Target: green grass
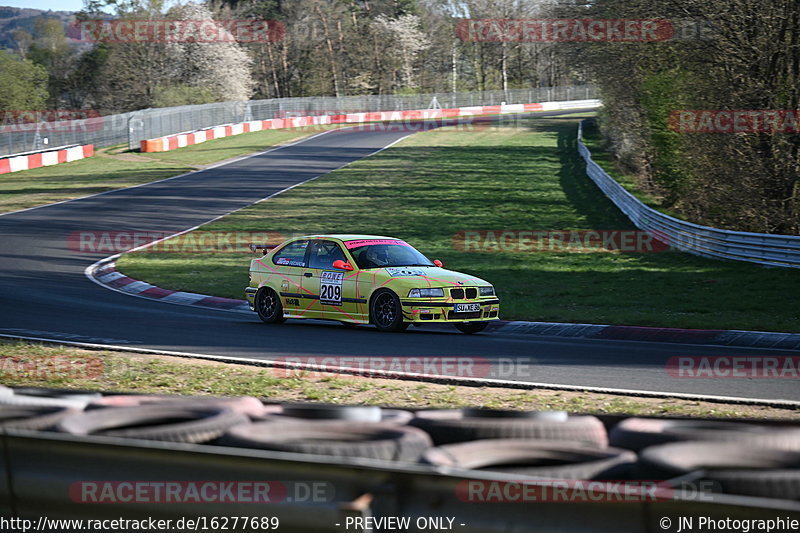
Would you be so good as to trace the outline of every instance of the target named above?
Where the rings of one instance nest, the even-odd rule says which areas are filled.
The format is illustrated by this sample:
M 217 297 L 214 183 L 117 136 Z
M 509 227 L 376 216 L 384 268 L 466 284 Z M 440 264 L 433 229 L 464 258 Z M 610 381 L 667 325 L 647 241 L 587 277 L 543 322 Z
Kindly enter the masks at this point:
M 265 149 L 272 146 L 315 133 L 306 129 L 286 129 L 248 133 L 186 147 L 167 152 L 142 154 L 130 152 L 120 146 L 99 150 L 94 157 L 68 163 L 0 175 L 0 212 L 8 212 L 158 180 L 188 172 L 201 166 Z
M 800 332 L 800 272 L 790 269 L 771 269 L 743 263 L 718 261 L 675 252 L 649 253 L 623 253 L 463 252 L 452 247 L 453 234 L 466 230 L 499 230 L 634 229 L 631 224 L 585 175 L 584 166 L 576 151 L 576 117 L 536 118 L 523 125 L 471 131 L 443 129 L 416 134 L 387 150 L 262 203 L 244 209 L 204 227 L 200 231 L 274 231 L 289 235 L 299 233 L 334 232 L 386 234 L 407 240 L 430 257 L 441 259 L 446 267 L 471 273 L 493 282 L 502 300 L 501 317 L 507 319 L 600 323 L 689 328 L 745 329 Z M 142 252 L 124 256 L 118 263 L 122 272 L 166 288 L 240 298 L 247 283 L 248 255 L 227 254 L 187 255 Z
M 167 394 L 228 396 L 251 395 L 272 402 L 318 401 L 327 403 L 375 405 L 416 408 L 436 408 L 477 407 L 522 410 L 566 410 L 572 412 L 739 418 L 800 419 L 800 410 L 681 400 L 658 399 L 579 392 L 453 386 L 402 380 L 376 379 L 342 375 L 289 375 L 266 368 L 163 356 L 119 352 L 91 351 L 67 347 L 0 341 L 0 378 L 5 386 L 33 386 L 68 389 Z

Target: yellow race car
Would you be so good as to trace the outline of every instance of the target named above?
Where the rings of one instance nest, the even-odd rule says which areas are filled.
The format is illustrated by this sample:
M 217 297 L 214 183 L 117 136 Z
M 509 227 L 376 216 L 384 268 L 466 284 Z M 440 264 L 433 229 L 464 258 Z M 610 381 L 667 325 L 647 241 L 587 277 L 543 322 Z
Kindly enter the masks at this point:
M 484 329 L 489 321 L 498 320 L 499 301 L 491 284 L 474 276 L 444 269 L 438 260 L 431 261 L 405 241 L 389 237 L 366 235 L 310 235 L 291 239 L 277 246 L 250 246 L 260 254 L 250 264 L 250 285 L 245 291 L 250 308 L 266 323 L 280 323 L 289 318 L 307 318 L 335 320 L 347 324 L 374 324 L 380 331 L 403 331 L 409 324 L 452 323 L 463 333 L 475 333 Z

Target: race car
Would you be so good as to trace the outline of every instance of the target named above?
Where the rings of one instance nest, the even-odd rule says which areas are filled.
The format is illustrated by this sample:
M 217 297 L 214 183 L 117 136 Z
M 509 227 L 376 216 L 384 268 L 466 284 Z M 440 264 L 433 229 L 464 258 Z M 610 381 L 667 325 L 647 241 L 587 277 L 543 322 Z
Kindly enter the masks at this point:
M 440 260 L 432 261 L 403 240 L 385 236 L 335 234 L 331 235 L 311 235 L 290 239 L 276 246 L 250 245 L 258 254 L 250 263 L 250 284 L 245 291 L 250 308 L 266 323 L 281 323 L 288 318 L 307 318 L 335 320 L 349 325 L 372 324 L 380 331 L 404 331 L 410 324 L 451 323 L 461 332 L 469 334 L 482 331 L 490 321 L 499 319 L 499 300 L 491 284 L 474 276 L 444 269 Z

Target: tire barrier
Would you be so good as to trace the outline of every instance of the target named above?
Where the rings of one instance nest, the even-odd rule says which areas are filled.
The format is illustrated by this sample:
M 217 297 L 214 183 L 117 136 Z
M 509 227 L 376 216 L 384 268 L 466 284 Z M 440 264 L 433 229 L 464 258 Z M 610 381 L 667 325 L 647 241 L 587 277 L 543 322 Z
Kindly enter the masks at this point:
M 523 438 L 584 443 L 604 448 L 608 443 L 606 428 L 600 420 L 593 416 L 567 416 L 562 412 L 527 412 L 458 410 L 418 411 L 410 424 L 420 428 L 429 433 L 437 445 L 484 439 Z
M 56 430 L 74 435 L 101 435 L 187 443 L 199 443 L 208 442 L 222 436 L 226 430 L 233 426 L 250 421 L 245 415 L 219 405 L 213 405 L 202 402 L 192 407 L 183 403 L 147 405 L 93 410 L 65 417 L 57 426 Z
M 737 422 L 685 420 L 665 420 L 641 418 L 628 418 L 615 426 L 610 434 L 610 445 L 641 452 L 646 447 L 678 441 L 704 441 L 731 442 L 760 447 L 779 448 L 793 450 L 800 450 L 800 427 L 769 427 L 761 425 Z
M 404 462 L 416 462 L 431 445 L 430 437 L 421 430 L 408 426 L 356 423 L 344 423 L 340 421 L 322 421 L 310 424 L 297 421 L 267 421 L 254 424 L 245 424 L 231 428 L 220 440 L 220 444 L 269 450 L 321 455 L 340 458 L 345 457 L 355 457 Z
M 800 500 L 800 451 L 755 447 L 751 443 L 681 442 L 646 448 L 640 455 L 639 475 L 655 479 L 671 479 L 698 473 L 696 477 L 717 483 L 723 493 L 792 500 Z
M 386 424 L 393 424 L 402 425 L 407 423 L 413 418 L 413 414 L 409 411 L 397 409 L 389 409 L 372 406 L 358 406 L 311 404 L 284 404 L 278 411 L 272 410 L 268 415 L 299 419 L 342 420 L 357 422 L 380 422 Z
M 448 517 L 465 526 L 452 527 L 467 532 L 529 531 L 534 516 L 537 531 L 648 532 L 663 530 L 663 517 L 726 517 L 739 520 L 800 519 L 800 425 L 779 421 L 742 421 L 600 416 L 552 411 L 525 412 L 479 409 L 405 410 L 374 407 L 289 403 L 265 404 L 253 397 L 188 397 L 0 387 L 0 517 L 33 518 L 45 513 L 51 518 L 152 517 L 175 519 L 188 516 L 272 516 L 280 519 L 280 531 L 381 531 L 365 518 L 405 517 L 413 522 L 404 531 L 431 531 L 430 520 Z M 205 491 L 208 501 L 166 501 L 153 497 L 152 486 L 170 483 L 177 498 L 196 484 L 268 484 L 278 496 L 257 506 L 218 499 L 225 491 Z M 296 488 L 311 484 L 325 488 L 314 498 Z M 71 405 L 24 404 L 31 400 L 82 403 Z M 253 493 L 233 491 L 236 499 Z
M 0 405 L 0 428 L 7 429 L 40 430 L 48 430 L 55 429 L 62 420 L 69 415 L 77 414 L 81 410 L 69 407 L 53 406 L 32 406 Z
M 636 454 L 630 451 L 612 448 L 601 449 L 564 442 L 554 442 L 520 439 L 499 439 L 495 440 L 483 440 L 447 445 L 432 449 L 423 455 L 423 459 L 426 463 L 434 465 L 493 471 L 544 478 L 585 480 L 604 479 L 617 479 L 628 471 L 636 462 Z

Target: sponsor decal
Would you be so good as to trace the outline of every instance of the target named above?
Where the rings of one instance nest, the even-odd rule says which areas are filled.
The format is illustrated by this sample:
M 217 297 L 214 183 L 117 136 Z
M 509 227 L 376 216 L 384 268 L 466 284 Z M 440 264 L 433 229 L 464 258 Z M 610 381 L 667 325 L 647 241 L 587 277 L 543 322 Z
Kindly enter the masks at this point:
M 425 271 L 423 269 L 403 267 L 386 267 L 385 269 L 391 276 L 396 277 L 404 277 L 421 276 L 425 275 Z
M 342 302 L 342 294 L 343 272 L 335 271 L 323 271 L 320 276 L 320 303 L 326 305 L 341 306 Z
M 303 261 L 294 260 L 287 258 L 277 258 L 275 261 L 276 264 L 284 266 L 294 266 L 301 267 L 306 265 Z
M 388 245 L 411 246 L 405 242 L 401 240 L 393 239 L 362 239 L 358 240 L 346 241 L 344 243 L 346 248 L 351 249 L 369 245 Z

